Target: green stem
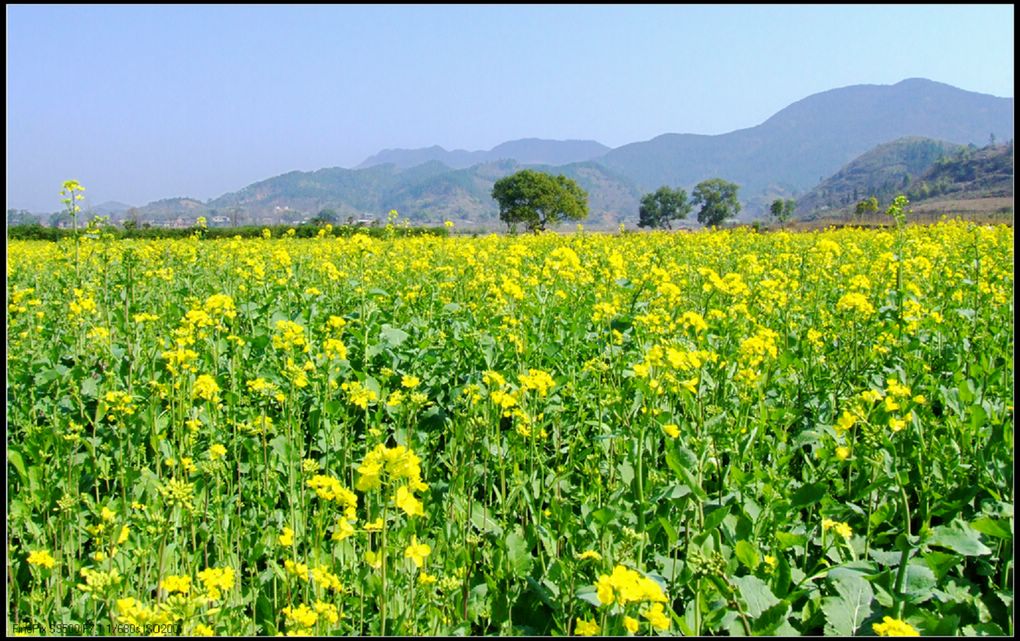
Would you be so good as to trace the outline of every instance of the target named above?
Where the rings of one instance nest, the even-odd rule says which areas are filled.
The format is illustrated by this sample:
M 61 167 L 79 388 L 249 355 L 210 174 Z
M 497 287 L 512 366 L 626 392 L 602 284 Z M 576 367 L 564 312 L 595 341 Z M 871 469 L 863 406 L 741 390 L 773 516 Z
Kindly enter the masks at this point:
M 909 501 L 903 484 L 900 480 L 900 492 L 903 503 L 904 515 L 904 526 L 906 537 L 901 555 L 896 582 L 896 618 L 902 619 L 905 602 L 903 597 L 906 583 L 907 566 L 909 559 L 911 530 L 910 519 Z

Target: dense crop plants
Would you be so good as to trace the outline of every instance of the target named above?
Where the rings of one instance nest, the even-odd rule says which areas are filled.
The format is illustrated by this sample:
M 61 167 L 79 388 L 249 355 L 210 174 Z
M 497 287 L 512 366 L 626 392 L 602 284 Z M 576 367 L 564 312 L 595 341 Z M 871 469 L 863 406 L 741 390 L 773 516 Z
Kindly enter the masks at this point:
M 236 239 L 115 240 L 95 235 L 53 242 L 15 241 L 8 248 L 8 630 L 41 633 L 308 634 L 1012 634 L 1013 514 L 1013 230 L 948 222 L 927 227 L 758 234 L 749 230 L 601 235 L 372 238 L 365 235 Z

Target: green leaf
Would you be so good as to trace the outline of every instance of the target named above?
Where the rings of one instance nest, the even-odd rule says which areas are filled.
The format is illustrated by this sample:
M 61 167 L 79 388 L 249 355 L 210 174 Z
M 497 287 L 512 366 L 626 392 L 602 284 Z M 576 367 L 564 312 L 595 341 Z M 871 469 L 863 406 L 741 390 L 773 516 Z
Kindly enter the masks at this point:
M 981 405 L 971 405 L 970 421 L 971 429 L 978 430 L 983 426 L 987 420 L 987 414 Z
M 286 471 L 288 462 L 289 464 L 295 456 L 295 451 L 293 443 L 282 434 L 273 438 L 269 443 L 273 452 L 278 458 L 277 465 L 277 469 L 282 472 Z
M 948 571 L 959 564 L 962 559 L 960 555 L 946 553 L 933 550 L 923 555 L 923 557 L 928 566 L 934 573 L 939 582 L 947 575 Z
M 16 469 L 23 482 L 27 482 L 28 478 L 22 457 L 19 451 L 14 449 L 8 449 L 7 454 L 8 460 Z
M 61 376 L 60 372 L 56 369 L 50 368 L 35 375 L 35 384 L 38 388 L 53 380 L 60 378 Z
M 798 508 L 817 503 L 826 493 L 827 489 L 827 485 L 822 482 L 801 486 L 793 495 L 792 500 L 791 507 Z
M 261 627 L 262 634 L 269 635 L 276 633 L 274 610 L 270 601 L 264 594 L 259 594 L 256 600 L 255 613 L 255 623 Z
M 752 631 L 755 636 L 774 636 L 778 627 L 787 622 L 787 619 L 790 609 L 790 605 L 785 602 L 780 602 L 763 611 L 752 623 Z
M 694 477 L 691 473 L 691 470 L 696 469 L 697 462 L 695 457 L 685 448 L 678 447 L 668 449 L 666 455 L 666 461 L 667 465 L 684 485 L 688 488 L 695 498 L 701 501 L 707 500 L 707 495 L 704 491 L 697 483 Z
M 979 556 L 991 554 L 991 550 L 980 541 L 980 533 L 969 524 L 960 519 L 954 519 L 950 524 L 937 526 L 933 529 L 929 538 L 926 542 L 928 546 L 935 546 L 944 547 L 964 556 Z
M 589 587 L 579 589 L 576 596 L 578 599 L 591 604 L 597 607 L 601 607 L 603 605 L 599 599 L 598 599 L 596 590 L 594 586 L 587 586 Z
M 753 575 L 733 578 L 733 583 L 737 586 L 741 596 L 747 605 L 747 611 L 753 617 L 757 618 L 770 608 L 778 604 L 778 600 L 764 581 Z
M 834 575 L 830 574 L 828 579 L 839 596 L 825 597 L 822 601 L 822 610 L 826 620 L 825 634 L 837 636 L 854 636 L 871 614 L 871 603 L 874 597 L 874 593 L 870 583 L 855 572 L 842 572 Z
M 807 541 L 807 536 L 803 534 L 790 533 L 784 532 L 776 532 L 775 535 L 777 543 L 781 549 L 787 549 L 798 546 L 803 546 Z
M 961 631 L 962 636 L 1007 636 L 1000 626 L 994 623 L 977 623 L 979 624 L 965 626 Z
M 703 532 L 707 532 L 719 526 L 725 518 L 730 513 L 730 505 L 727 504 L 705 513 L 704 520 L 704 525 Z
M 498 521 L 484 505 L 477 501 L 474 501 L 471 511 L 471 516 L 470 518 L 471 524 L 481 532 L 490 533 L 500 536 L 503 534 L 503 530 Z
M 999 538 L 1008 539 L 1012 539 L 1012 533 L 1009 528 L 1008 523 L 1004 520 L 999 520 L 984 516 L 972 522 L 971 526 L 980 533 Z
M 98 398 L 98 388 L 96 379 L 91 377 L 83 379 L 81 386 L 81 396 L 88 398 Z
M 675 559 L 660 555 L 656 555 L 655 559 L 659 567 L 661 576 L 668 582 L 673 582 L 679 579 L 684 569 L 685 562 L 680 559 Z
M 392 346 L 397 347 L 407 340 L 410 336 L 407 332 L 391 326 L 385 323 L 380 330 L 380 337 Z
M 663 517 L 659 517 L 658 521 L 666 534 L 667 538 L 667 542 L 670 547 L 674 546 L 678 539 L 678 533 L 674 526 L 669 521 L 669 520 Z
M 739 540 L 735 546 L 735 554 L 739 561 L 746 567 L 753 572 L 758 567 L 761 562 L 760 555 L 757 548 L 754 544 L 744 540 Z
M 533 561 L 527 541 L 519 529 L 510 532 L 506 538 L 506 548 L 512 571 L 516 576 L 525 576 L 530 572 Z
M 937 582 L 934 573 L 922 560 L 914 559 L 908 564 L 904 592 L 909 603 L 917 604 L 928 600 L 933 597 L 932 592 Z

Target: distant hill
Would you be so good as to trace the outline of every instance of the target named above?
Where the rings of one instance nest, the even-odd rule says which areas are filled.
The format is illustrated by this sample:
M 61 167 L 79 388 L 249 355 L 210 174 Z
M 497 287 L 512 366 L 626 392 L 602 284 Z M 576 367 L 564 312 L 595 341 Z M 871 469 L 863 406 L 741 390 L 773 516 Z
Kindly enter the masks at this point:
M 906 136 L 919 136 L 961 144 L 986 144 L 990 134 L 1003 141 L 1013 138 L 1013 100 L 967 91 L 925 79 L 908 79 L 893 85 L 856 85 L 815 94 L 786 107 L 760 125 L 722 135 L 666 134 L 645 142 L 633 143 L 615 149 L 595 161 L 616 170 L 646 192 L 665 184 L 689 189 L 706 178 L 721 177 L 741 185 L 740 199 L 762 210 L 776 194 L 791 195 L 809 189 L 870 148 Z
M 978 211 L 994 208 L 1011 207 L 1013 192 L 1013 144 L 991 145 L 981 149 L 925 139 L 907 138 L 877 147 L 856 159 L 803 197 L 798 200 L 796 217 L 805 220 L 850 216 L 858 200 L 875 195 L 883 209 L 898 194 L 906 195 L 915 211 L 932 211 L 939 208 L 938 203 L 946 203 L 946 214 L 963 210 Z M 988 201 L 984 203 L 967 203 L 978 200 Z
M 950 196 L 954 198 L 990 198 L 1013 197 L 1014 175 L 1013 143 L 1002 145 L 992 145 L 976 150 L 969 148 L 960 149 L 953 156 L 940 158 L 924 173 L 913 180 L 906 190 L 907 196 L 913 201 L 922 201 L 930 198 Z
M 116 201 L 107 201 L 98 205 L 91 207 L 91 211 L 96 214 L 110 216 L 120 214 L 131 208 L 133 206 Z
M 188 197 L 177 197 L 158 200 L 136 209 L 140 220 L 175 218 L 181 216 L 195 217 L 208 215 L 210 210 L 208 205 L 196 199 Z
M 940 158 L 945 158 L 965 147 L 952 143 L 917 137 L 907 137 L 880 145 L 864 153 L 797 200 L 796 217 L 803 218 L 825 211 L 855 205 L 859 200 L 874 196 L 882 202 L 890 201 L 897 193 L 905 193 L 912 180 L 926 171 Z
M 308 212 L 317 212 L 327 208 L 335 210 L 341 219 L 384 219 L 388 210 L 395 209 L 410 220 L 421 223 L 440 222 L 446 219 L 477 222 L 498 222 L 498 206 L 490 195 L 495 181 L 522 168 L 522 164 L 512 160 L 501 160 L 454 171 L 435 160 L 403 171 L 391 164 L 353 170 L 333 168 L 309 172 L 293 172 L 262 181 L 209 202 L 207 207 L 221 214 L 239 208 L 255 219 L 270 217 L 286 208 Z M 621 217 L 636 216 L 639 193 L 631 183 L 611 170 L 591 162 L 559 166 L 535 165 L 537 169 L 570 177 L 589 193 L 590 218 L 612 224 Z
M 416 149 L 388 149 L 372 156 L 360 164 L 357 170 L 385 164 L 392 164 L 401 169 L 410 168 L 431 161 L 437 161 L 453 169 L 464 169 L 475 165 L 502 160 L 514 160 L 521 164 L 536 164 L 559 165 L 586 161 L 603 155 L 611 149 L 595 141 L 585 140 L 549 140 L 534 138 L 528 138 L 503 143 L 487 151 L 446 150 L 439 146 Z

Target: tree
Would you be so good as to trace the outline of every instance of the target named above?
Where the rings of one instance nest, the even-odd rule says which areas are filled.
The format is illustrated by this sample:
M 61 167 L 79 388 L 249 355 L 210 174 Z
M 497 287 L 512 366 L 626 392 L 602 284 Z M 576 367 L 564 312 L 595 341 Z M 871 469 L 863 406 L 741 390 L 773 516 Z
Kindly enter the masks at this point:
M 696 186 L 693 192 L 693 204 L 702 206 L 696 219 L 707 226 L 718 226 L 727 219 L 735 216 L 740 210 L 740 205 L 737 199 L 738 185 L 718 178 L 703 181 Z
M 135 229 L 139 228 L 140 218 L 140 214 L 139 210 L 135 207 L 130 207 L 126 213 L 126 219 L 124 223 L 125 228 L 127 228 L 127 223 L 131 222 L 133 226 L 130 228 Z
M 665 228 L 671 229 L 671 220 L 681 220 L 687 217 L 693 207 L 689 201 L 685 190 L 679 188 L 674 190 L 662 185 L 656 192 L 645 194 L 641 199 L 639 213 L 639 227 Z
M 7 225 L 12 226 L 38 224 L 40 220 L 35 215 L 24 209 L 7 209 Z
M 525 169 L 496 181 L 492 190 L 492 196 L 499 204 L 501 221 L 506 222 L 511 230 L 515 230 L 517 224 L 524 224 L 529 231 L 544 231 L 548 225 L 555 224 L 564 218 L 582 220 L 588 216 L 587 193 L 574 181 L 562 175 L 555 176 L 529 169 Z
M 335 210 L 327 208 L 321 210 L 310 222 L 317 225 L 322 226 L 326 224 L 334 224 L 338 222 L 339 218 Z
M 855 207 L 855 213 L 859 223 L 865 214 L 877 212 L 879 208 L 879 204 L 877 198 L 872 196 L 867 199 L 862 200 L 857 203 Z
M 770 207 L 770 213 L 782 226 L 792 217 L 796 205 L 796 201 L 792 199 L 775 199 Z

